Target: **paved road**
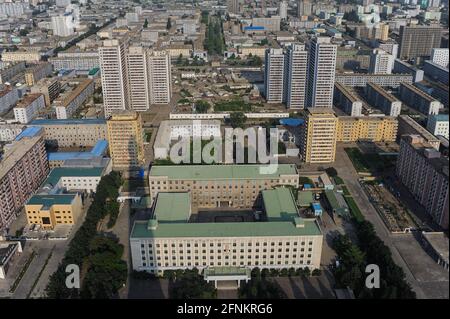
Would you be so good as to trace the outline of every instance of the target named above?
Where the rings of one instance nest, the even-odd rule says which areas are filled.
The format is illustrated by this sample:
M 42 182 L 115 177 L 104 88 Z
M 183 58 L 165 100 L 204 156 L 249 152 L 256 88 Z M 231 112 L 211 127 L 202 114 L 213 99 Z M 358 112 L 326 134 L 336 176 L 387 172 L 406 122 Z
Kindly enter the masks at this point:
M 365 218 L 373 224 L 377 234 L 391 250 L 394 262 L 398 265 L 402 267 L 406 275 L 407 280 L 416 293 L 418 298 L 426 298 L 426 296 L 422 289 L 398 251 L 393 242 L 392 236 L 366 195 L 359 182 L 359 177 L 344 149 L 344 145 L 338 145 L 336 156 L 336 160 L 333 166 L 335 167 L 340 177 L 344 179 L 345 183 Z

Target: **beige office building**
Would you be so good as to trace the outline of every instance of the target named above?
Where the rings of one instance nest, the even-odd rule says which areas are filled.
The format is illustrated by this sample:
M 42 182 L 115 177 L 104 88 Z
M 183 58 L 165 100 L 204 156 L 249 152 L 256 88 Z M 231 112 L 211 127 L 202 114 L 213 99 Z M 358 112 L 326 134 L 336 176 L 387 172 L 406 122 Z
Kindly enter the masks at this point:
M 152 201 L 156 198 L 157 194 L 161 192 L 185 192 L 190 191 L 192 195 L 192 204 L 198 207 L 207 207 L 211 208 L 220 207 L 249 208 L 253 207 L 260 191 L 272 188 L 278 185 L 291 185 L 298 188 L 299 176 L 295 165 L 281 164 L 277 164 L 275 170 L 265 169 L 264 165 L 206 165 L 170 166 L 152 166 L 149 175 L 150 196 Z
M 326 107 L 324 108 L 312 108 L 308 109 L 308 113 L 305 125 L 301 131 L 301 149 L 303 160 L 307 163 L 331 163 L 335 161 L 336 145 L 336 140 L 338 125 L 338 119 L 331 108 Z
M 110 153 L 113 163 L 113 167 L 117 169 L 121 169 L 136 168 L 142 165 L 144 161 L 143 134 L 142 129 L 142 118 L 137 112 L 131 111 L 123 111 L 113 114 L 107 121 L 108 141 L 109 143 Z
M 44 119 L 38 119 L 31 122 L 31 126 L 38 126 L 43 128 L 44 132 L 44 138 L 47 144 L 48 144 L 60 147 L 78 147 L 83 146 L 88 147 L 92 147 L 100 140 L 106 140 L 107 136 L 106 121 L 103 119 L 55 119 L 48 120 Z

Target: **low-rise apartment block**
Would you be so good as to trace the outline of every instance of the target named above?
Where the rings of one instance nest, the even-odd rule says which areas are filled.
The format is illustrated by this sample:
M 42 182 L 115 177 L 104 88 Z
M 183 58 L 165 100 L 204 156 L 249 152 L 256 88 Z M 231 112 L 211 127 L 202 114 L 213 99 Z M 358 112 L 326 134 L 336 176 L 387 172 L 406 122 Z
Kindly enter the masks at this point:
M 47 62 L 43 62 L 36 65 L 30 68 L 28 68 L 25 72 L 25 81 L 27 85 L 31 87 L 32 86 L 36 84 L 40 79 L 47 77 L 47 76 L 52 74 L 53 70 L 52 64 L 51 64 Z
M 364 116 L 358 117 L 344 116 L 340 116 L 338 121 L 337 136 L 337 142 L 355 142 L 365 140 L 363 141 L 380 142 L 392 142 L 396 140 L 398 128 L 398 122 L 395 117 L 385 116 Z
M 107 133 L 106 120 L 102 119 L 67 119 L 63 120 L 53 119 L 49 120 L 43 119 L 38 119 L 29 123 L 33 126 L 38 126 L 43 128 L 45 142 L 51 145 L 61 147 L 68 147 L 81 146 L 92 147 L 100 140 L 107 140 Z
M 154 157 L 157 159 L 164 159 L 168 158 L 172 141 L 178 140 L 181 137 L 200 138 L 209 140 L 213 137 L 221 137 L 221 122 L 218 120 L 171 120 L 167 121 L 163 121 L 160 123 L 153 147 L 154 151 Z
M 39 93 L 44 95 L 45 103 L 46 107 L 50 107 L 52 102 L 58 97 L 61 90 L 61 84 L 58 80 L 49 78 L 44 78 L 39 81 L 34 85 L 31 88 L 31 93 Z
M 335 77 L 335 81 L 341 84 L 346 86 L 357 87 L 366 87 L 367 83 L 370 82 L 374 83 L 380 86 L 392 87 L 395 88 L 399 87 L 401 83 L 412 83 L 413 79 L 413 76 L 409 74 L 374 74 L 352 73 L 337 73 Z
M 340 108 L 347 114 L 351 116 L 362 116 L 362 110 L 363 102 L 358 98 L 356 94 L 354 94 L 350 88 L 346 87 L 339 83 L 335 81 L 334 99 L 334 103 Z
M 9 86 L 7 86 L 3 88 L 5 89 L 0 90 L 0 113 L 6 112 L 17 102 L 19 98 L 18 91 L 15 87 Z
M 0 142 L 10 142 L 14 140 L 22 131 L 24 129 L 24 125 L 18 124 L 0 124 Z
M 397 98 L 380 86 L 373 83 L 369 82 L 366 87 L 366 95 L 369 103 L 370 103 L 379 109 L 385 114 L 389 116 L 397 117 L 401 112 L 402 103 Z
M 60 97 L 54 101 L 54 107 L 56 111 L 56 115 L 57 119 L 67 119 L 71 117 L 78 109 L 94 92 L 94 81 L 91 79 L 86 79 L 80 83 L 72 90 Z
M 20 123 L 25 124 L 29 123 L 32 120 L 38 116 L 39 112 L 45 108 L 45 102 L 43 94 L 35 93 L 30 93 L 22 98 L 17 104 L 14 108 L 14 112 L 15 120 Z
M 26 66 L 24 61 L 20 62 L 2 63 L 0 66 L 0 84 L 4 84 L 4 83 L 8 82 L 20 73 L 25 70 Z
M 4 231 L 14 220 L 26 201 L 38 188 L 47 175 L 49 171 L 46 151 L 42 134 L 39 130 L 30 129 L 25 131 L 15 139 L 16 140 L 5 148 L 5 153 L 0 162 L 0 232 Z M 29 134 L 30 130 L 35 133 Z
M 401 83 L 399 93 L 401 100 L 405 102 L 409 106 L 426 115 L 438 114 L 439 110 L 442 106 L 441 102 L 440 102 L 415 86 L 411 84 L 405 83 Z
M 67 70 L 67 69 L 79 71 L 87 71 L 100 66 L 99 60 L 99 56 L 98 52 L 94 51 L 69 51 L 65 52 L 59 52 L 57 57 L 50 58 L 49 61 L 53 66 L 55 70 Z
M 444 229 L 448 229 L 449 213 L 449 163 L 448 158 L 445 158 L 421 137 L 417 135 L 406 135 L 401 138 L 399 154 L 396 167 L 396 173 L 401 182 L 407 187 L 414 197 L 425 209 L 428 214 L 430 214 L 433 220 Z
M 414 120 L 414 119 L 407 115 L 400 115 L 398 118 L 398 138 L 400 139 L 401 136 L 406 134 L 411 135 L 418 135 L 422 137 L 427 143 L 437 150 L 439 150 L 440 140 L 426 129 Z
M 449 138 L 449 115 L 447 114 L 439 114 L 437 115 L 433 115 L 428 117 L 427 126 L 427 128 L 433 135 L 438 136 L 438 135 L 443 136 L 447 139 Z
M 191 192 L 193 205 L 200 207 L 207 207 L 211 208 L 220 207 L 249 208 L 254 206 L 261 190 L 269 189 L 278 185 L 291 185 L 298 188 L 299 176 L 295 165 L 281 164 L 272 166 L 260 165 L 206 165 L 168 166 L 152 166 L 149 173 L 149 178 L 150 196 L 153 203 L 158 193 L 163 192 Z
M 18 62 L 23 61 L 31 63 L 35 63 L 40 61 L 41 59 L 41 53 L 38 51 L 29 50 L 31 51 L 17 51 L 3 52 L 2 55 L 2 61 L 13 62 Z

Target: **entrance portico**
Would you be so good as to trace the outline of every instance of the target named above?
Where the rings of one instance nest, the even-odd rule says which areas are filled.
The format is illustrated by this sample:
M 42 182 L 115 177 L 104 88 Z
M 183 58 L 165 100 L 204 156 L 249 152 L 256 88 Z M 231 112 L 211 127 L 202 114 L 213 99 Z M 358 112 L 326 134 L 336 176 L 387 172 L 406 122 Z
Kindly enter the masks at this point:
M 208 282 L 213 281 L 217 289 L 218 287 L 218 282 L 227 281 L 237 281 L 237 287 L 240 287 L 240 281 L 244 279 L 247 283 L 251 278 L 251 270 L 246 268 L 230 267 L 212 267 L 204 270 L 204 279 Z M 225 285 L 225 287 L 229 285 Z

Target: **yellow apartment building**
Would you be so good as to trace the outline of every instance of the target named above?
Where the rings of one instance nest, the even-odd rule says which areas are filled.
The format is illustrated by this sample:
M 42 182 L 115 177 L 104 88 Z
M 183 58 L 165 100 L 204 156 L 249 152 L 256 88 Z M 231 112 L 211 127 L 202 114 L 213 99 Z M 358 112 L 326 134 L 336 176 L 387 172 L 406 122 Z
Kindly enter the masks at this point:
M 338 117 L 336 116 L 331 108 L 318 108 L 309 108 L 305 124 L 301 131 L 301 148 L 303 161 L 307 163 L 331 163 L 335 161 L 337 128 L 338 124 Z
M 338 118 L 337 133 L 337 142 L 355 142 L 363 140 L 374 142 L 392 142 L 396 140 L 398 126 L 398 122 L 395 117 L 385 116 L 365 116 L 359 117 L 341 116 Z
M 144 160 L 143 134 L 142 129 L 142 119 L 139 113 L 132 111 L 122 111 L 111 116 L 107 123 L 108 138 L 110 153 L 113 163 L 113 167 L 117 169 L 126 169 L 136 167 L 138 167 L 143 164 Z

